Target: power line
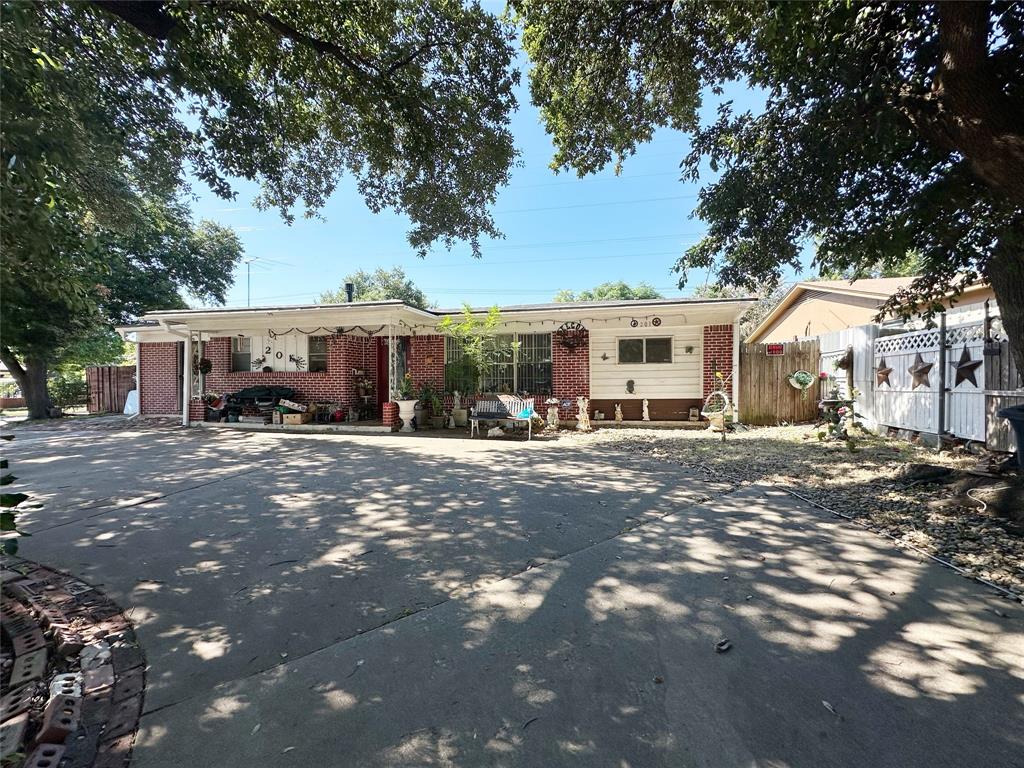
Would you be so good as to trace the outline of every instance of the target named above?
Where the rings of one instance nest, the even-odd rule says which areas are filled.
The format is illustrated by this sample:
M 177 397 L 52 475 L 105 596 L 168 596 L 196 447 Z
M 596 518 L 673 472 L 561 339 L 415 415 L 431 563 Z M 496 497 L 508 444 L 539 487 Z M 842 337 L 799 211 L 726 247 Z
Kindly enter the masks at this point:
M 505 213 L 515 213 L 538 212 L 554 210 L 563 210 L 596 207 L 656 202 L 696 198 L 699 195 L 695 194 L 626 200 L 606 201 L 590 203 L 582 203 L 559 206 L 547 206 L 530 208 L 495 210 L 494 214 Z

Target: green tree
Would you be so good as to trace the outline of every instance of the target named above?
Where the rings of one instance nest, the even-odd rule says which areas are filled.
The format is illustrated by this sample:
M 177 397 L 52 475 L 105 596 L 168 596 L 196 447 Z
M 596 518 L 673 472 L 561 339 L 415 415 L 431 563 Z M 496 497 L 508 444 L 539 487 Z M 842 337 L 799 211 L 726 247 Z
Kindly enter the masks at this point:
M 700 285 L 692 291 L 693 298 L 723 299 L 738 298 L 757 298 L 757 303 L 751 306 L 741 317 L 739 322 L 741 339 L 747 337 L 774 308 L 790 289 L 790 284 L 779 284 L 775 286 L 765 285 L 754 291 L 734 286 L 715 284 Z
M 12 235 L 10 248 L 5 248 L 3 298 L 0 308 L 0 358 L 21 387 L 31 418 L 44 418 L 50 405 L 47 389 L 47 375 L 49 368 L 90 361 L 90 357 L 104 357 L 113 351 L 112 325 L 129 323 L 149 309 L 186 307 L 180 289 L 204 300 L 222 303 L 242 248 L 234 232 L 206 221 L 194 227 L 184 206 L 140 201 L 138 218 L 126 232 L 81 223 L 63 222 L 61 250 L 33 261 L 34 251 Z
M 406 275 L 401 266 L 396 266 L 389 270 L 378 268 L 371 273 L 360 269 L 346 276 L 338 290 L 325 292 L 320 295 L 320 303 L 343 303 L 348 300 L 344 288 L 344 283 L 352 283 L 354 287 L 354 297 L 356 301 L 375 301 L 398 299 L 411 306 L 425 308 L 429 305 L 426 296 Z
M 878 268 L 885 272 L 912 251 L 920 256 L 920 277 L 890 300 L 886 310 L 935 312 L 946 294 L 986 278 L 995 290 L 1018 365 L 1024 366 L 1024 4 L 1000 2 L 897 3 L 832 1 L 799 3 L 609 2 L 583 3 L 511 0 L 524 28 L 523 42 L 533 64 L 529 85 L 557 149 L 552 166 L 589 174 L 630 155 L 662 125 L 690 134 L 692 151 L 682 160 L 683 179 L 696 181 L 705 167 L 720 175 L 702 188 L 696 213 L 709 224 L 707 237 L 684 253 L 676 270 L 716 267 L 720 282 L 750 289 L 780 280 L 785 266 L 799 268 L 801 245 L 814 237 L 816 268 L 857 277 Z M 710 121 L 701 121 L 702 98 L 738 80 L 765 95 L 764 110 L 740 113 L 726 100 Z
M 187 236 L 177 203 L 188 171 L 223 198 L 233 198 L 232 177 L 258 181 L 262 190 L 255 204 L 279 210 L 290 223 L 297 207 L 315 217 L 344 174 L 353 177 L 370 210 L 394 209 L 411 219 L 410 244 L 422 254 L 433 244 L 468 240 L 477 254 L 479 236 L 498 234 L 488 210 L 516 154 L 506 122 L 515 108 L 512 27 L 473 3 L 402 0 L 380 3 L 317 4 L 270 0 L 204 3 L 155 1 L 143 3 L 83 2 L 5 2 L 0 13 L 0 42 L 4 95 L 0 126 L 0 242 L 3 252 L 3 355 L 30 384 L 25 391 L 34 416 L 46 412 L 46 368 L 104 319 L 128 317 L 160 302 L 181 302 L 177 287 L 220 301 L 238 249 L 233 235 L 210 224 L 200 224 Z M 140 239 L 169 249 L 156 255 L 135 247 Z M 159 268 L 173 255 L 171 270 Z
M 572 302 L 623 300 L 659 299 L 664 298 L 658 291 L 645 282 L 641 282 L 633 287 L 622 281 L 613 281 L 600 284 L 593 288 L 576 293 L 570 290 L 561 290 L 554 297 L 554 301 L 559 303 Z

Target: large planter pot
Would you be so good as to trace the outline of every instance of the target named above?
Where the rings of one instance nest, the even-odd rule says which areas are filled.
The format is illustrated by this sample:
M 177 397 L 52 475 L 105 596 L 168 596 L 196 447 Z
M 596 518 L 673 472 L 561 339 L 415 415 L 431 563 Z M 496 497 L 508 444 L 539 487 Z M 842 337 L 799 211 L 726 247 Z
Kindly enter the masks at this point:
M 412 421 L 415 415 L 415 410 L 419 400 L 411 399 L 409 400 L 398 400 L 397 403 L 399 410 L 399 417 L 402 422 L 401 432 L 414 432 Z
M 456 427 L 464 427 L 468 425 L 468 409 L 464 408 L 458 408 L 451 411 L 452 416 Z
M 415 426 L 416 429 L 424 429 L 428 428 L 427 417 L 426 419 L 427 411 L 419 400 L 414 408 Z
M 1018 465 L 1024 470 L 1024 405 L 1018 405 L 1001 409 L 997 411 L 997 415 L 1008 420 L 1016 436 Z

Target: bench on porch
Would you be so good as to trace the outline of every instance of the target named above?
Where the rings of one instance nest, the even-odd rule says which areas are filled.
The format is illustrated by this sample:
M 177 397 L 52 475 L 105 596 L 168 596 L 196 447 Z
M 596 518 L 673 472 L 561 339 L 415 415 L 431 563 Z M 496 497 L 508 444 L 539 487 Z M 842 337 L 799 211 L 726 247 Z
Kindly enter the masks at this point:
M 500 394 L 496 400 L 477 400 L 468 417 L 471 438 L 475 432 L 479 434 L 479 421 L 502 421 L 516 423 L 526 422 L 528 433 L 528 442 L 532 437 L 532 418 L 534 414 L 534 398 L 521 398 Z

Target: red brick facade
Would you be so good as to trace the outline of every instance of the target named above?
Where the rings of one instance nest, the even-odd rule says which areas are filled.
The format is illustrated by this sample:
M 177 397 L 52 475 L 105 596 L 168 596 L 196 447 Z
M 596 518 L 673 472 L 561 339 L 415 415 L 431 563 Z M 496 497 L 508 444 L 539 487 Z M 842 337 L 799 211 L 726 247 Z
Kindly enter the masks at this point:
M 140 385 L 139 389 L 140 413 L 144 415 L 172 415 L 181 412 L 180 401 L 179 357 L 183 342 L 153 342 L 139 344 Z
M 589 345 L 589 332 L 585 330 L 579 338 L 580 345 L 570 349 L 560 344 L 557 336 L 553 335 L 552 344 L 552 396 L 559 399 L 559 419 L 575 419 L 577 413 L 576 398 L 580 396 L 590 398 Z M 539 414 L 546 415 L 547 407 L 543 402 L 537 402 L 534 407 Z M 570 401 L 570 406 L 564 407 L 565 401 Z
M 706 399 L 714 387 L 715 370 L 719 371 L 727 382 L 727 389 L 731 399 L 732 387 L 728 380 L 733 368 L 733 347 L 734 339 L 733 324 L 727 325 L 712 325 L 703 327 L 703 394 Z
M 445 370 L 445 346 L 444 337 L 440 335 L 412 336 L 409 341 L 409 349 L 407 362 L 408 370 L 412 375 L 415 386 L 419 387 L 426 383 L 439 389 L 444 388 Z
M 300 402 L 332 402 L 349 407 L 361 402 L 356 392 L 353 369 L 361 369 L 377 385 L 377 350 L 387 351 L 367 337 L 337 334 L 328 337 L 327 372 L 289 372 L 231 371 L 231 337 L 219 337 L 204 342 L 203 355 L 212 362 L 212 371 L 205 376 L 204 390 L 219 394 L 232 393 L 251 386 L 288 386 L 296 391 L 294 399 Z M 178 356 L 180 343 L 162 342 L 140 344 L 141 389 L 140 405 L 143 415 L 180 413 Z M 559 415 L 564 421 L 576 418 L 576 397 L 590 395 L 589 334 L 584 332 L 581 344 L 571 349 L 561 346 L 556 336 L 552 342 L 552 395 L 559 400 Z M 443 336 L 431 334 L 409 337 L 407 366 L 417 387 L 427 383 L 443 387 L 445 368 Z M 727 379 L 733 371 L 733 325 L 713 325 L 703 327 L 703 393 L 705 398 L 712 388 L 716 369 Z M 198 392 L 190 403 L 190 419 L 204 419 L 205 409 Z M 537 413 L 544 415 L 547 408 L 540 395 L 535 405 Z M 444 405 L 451 408 L 451 399 L 448 395 Z M 465 398 L 465 405 L 471 405 L 473 398 Z

